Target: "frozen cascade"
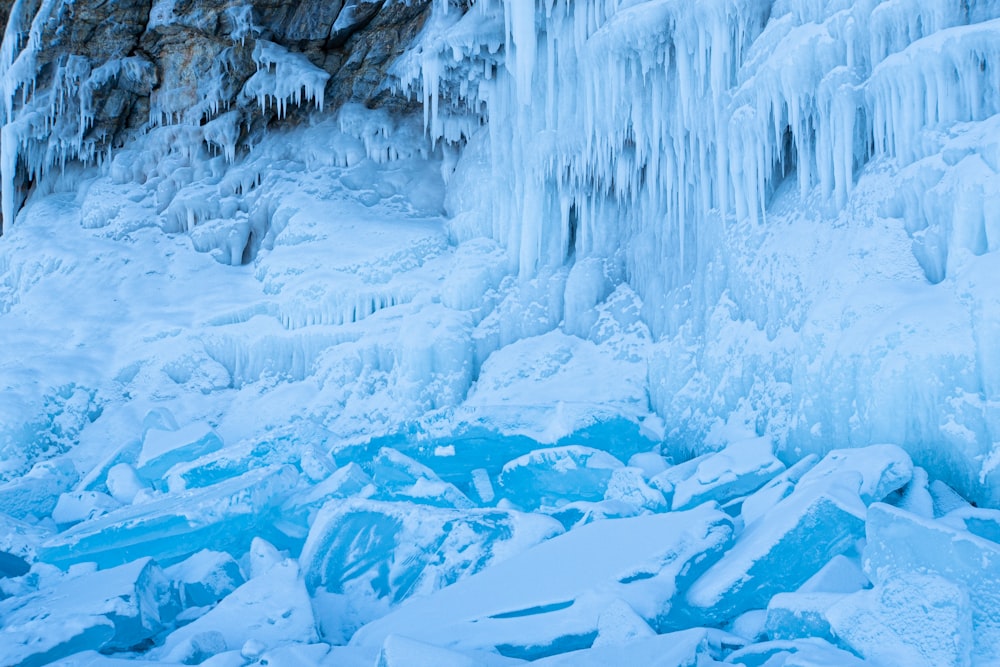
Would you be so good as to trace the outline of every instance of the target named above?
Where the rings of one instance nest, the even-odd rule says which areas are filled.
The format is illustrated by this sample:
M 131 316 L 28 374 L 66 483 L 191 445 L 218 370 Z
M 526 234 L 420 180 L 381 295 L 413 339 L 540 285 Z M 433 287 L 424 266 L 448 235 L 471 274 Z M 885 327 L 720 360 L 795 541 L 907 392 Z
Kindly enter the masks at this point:
M 724 400 L 724 413 L 698 408 L 706 417 L 699 429 L 737 409 L 754 413 L 755 429 L 778 432 L 796 446 L 820 447 L 817 428 L 857 442 L 904 436 L 914 452 L 930 451 L 941 439 L 955 445 L 957 458 L 988 456 L 997 437 L 989 392 L 979 392 L 980 415 L 964 414 L 964 432 L 938 423 L 934 409 L 949 411 L 977 375 L 994 373 L 977 353 L 971 378 L 928 358 L 915 362 L 962 375 L 958 394 L 945 397 L 929 387 L 902 391 L 923 415 L 915 428 L 900 420 L 866 421 L 858 408 L 815 409 L 812 383 L 824 381 L 786 356 L 801 353 L 817 365 L 816 350 L 795 352 L 776 340 L 780 330 L 797 337 L 806 323 L 803 312 L 823 297 L 803 294 L 802 279 L 787 274 L 789 293 L 762 284 L 763 277 L 748 275 L 772 232 L 775 211 L 803 205 L 827 229 L 864 224 L 866 202 L 882 196 L 863 180 L 865 192 L 854 197 L 860 176 L 883 169 L 915 176 L 898 181 L 895 201 L 882 206 L 883 215 L 902 217 L 914 258 L 932 284 L 963 265 L 964 252 L 981 255 L 992 250 L 996 227 L 989 207 L 975 201 L 990 191 L 993 143 L 974 127 L 999 113 L 1000 3 L 926 3 L 904 0 L 841 2 L 706 0 L 699 2 L 597 0 L 590 2 L 480 0 L 463 16 L 440 14 L 427 26 L 414 56 L 397 67 L 401 87 L 425 99 L 425 125 L 433 139 L 467 144 L 465 155 L 485 155 L 491 184 L 469 213 L 459 205 L 452 226 L 458 239 L 486 235 L 508 248 L 509 266 L 525 280 L 587 257 L 606 258 L 643 300 L 643 315 L 665 356 L 682 355 L 650 366 L 650 394 L 657 412 L 691 423 L 692 404 Z M 720 315 L 762 330 L 775 350 L 745 361 L 742 381 L 711 367 L 735 351 L 718 337 Z M 961 175 L 944 176 L 961 152 L 982 153 L 982 161 L 964 160 Z M 790 402 L 790 414 L 763 416 L 759 403 Z M 770 375 L 768 397 L 739 399 L 757 391 L 754 374 Z M 845 398 L 869 391 L 847 378 L 835 391 Z M 971 181 L 959 203 L 950 208 L 951 188 Z M 945 150 L 948 166 L 918 165 Z M 860 360 L 847 360 L 833 373 L 849 375 Z M 735 387 L 705 387 L 705 373 Z M 921 193 L 943 177 L 933 199 Z M 968 130 L 985 141 L 954 139 Z M 677 399 L 690 392 L 701 392 L 689 403 Z M 566 303 L 576 299 L 567 282 Z M 534 7 L 534 31 L 526 28 Z M 969 470 L 964 485 L 980 475 Z

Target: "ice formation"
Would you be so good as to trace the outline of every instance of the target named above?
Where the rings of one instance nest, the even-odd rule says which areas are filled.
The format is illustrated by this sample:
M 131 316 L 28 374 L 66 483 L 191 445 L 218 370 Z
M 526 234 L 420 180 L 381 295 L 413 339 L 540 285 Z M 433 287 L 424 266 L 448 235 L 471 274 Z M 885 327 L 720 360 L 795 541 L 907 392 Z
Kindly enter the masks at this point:
M 158 62 L 141 49 L 100 59 L 53 50 L 79 0 L 16 0 L 0 50 L 3 103 L 0 145 L 0 330 L 0 664 L 115 665 L 134 658 L 159 664 L 568 665 L 990 665 L 1000 659 L 1000 424 L 1000 293 L 995 286 L 1000 229 L 1000 2 L 891 0 L 429 0 L 422 32 L 379 81 L 382 104 L 338 97 L 323 47 L 350 49 L 357 28 L 414 1 L 320 3 L 333 17 L 322 39 L 293 39 L 265 25 L 257 2 L 198 13 L 217 32 L 186 89 L 173 61 Z M 100 99 L 122 87 L 149 97 L 141 123 L 108 137 Z M 157 0 L 144 29 L 170 31 L 186 6 Z

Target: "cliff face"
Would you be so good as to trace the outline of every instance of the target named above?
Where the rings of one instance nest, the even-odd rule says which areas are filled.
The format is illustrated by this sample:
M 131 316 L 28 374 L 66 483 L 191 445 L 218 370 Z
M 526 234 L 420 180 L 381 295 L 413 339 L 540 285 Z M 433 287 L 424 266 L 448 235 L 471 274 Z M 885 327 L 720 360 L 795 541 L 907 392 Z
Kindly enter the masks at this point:
M 161 124 L 183 123 L 201 127 L 225 115 L 222 131 L 213 136 L 229 152 L 252 131 L 297 110 L 295 102 L 307 98 L 336 107 L 347 101 L 401 109 L 412 103 L 392 96 L 385 86 L 388 68 L 421 29 L 429 13 L 430 0 L 349 2 L 318 0 L 290 3 L 279 0 L 208 2 L 193 0 L 124 0 L 116 3 L 103 0 L 25 0 L 0 6 L 0 18 L 7 26 L 0 65 L 7 95 L 5 115 L 4 216 L 8 221 L 18 208 L 24 189 L 54 165 L 77 159 L 90 162 L 139 132 Z M 278 81 L 259 81 L 248 89 L 248 83 L 261 69 Z M 297 75 L 320 84 L 319 90 L 302 89 Z

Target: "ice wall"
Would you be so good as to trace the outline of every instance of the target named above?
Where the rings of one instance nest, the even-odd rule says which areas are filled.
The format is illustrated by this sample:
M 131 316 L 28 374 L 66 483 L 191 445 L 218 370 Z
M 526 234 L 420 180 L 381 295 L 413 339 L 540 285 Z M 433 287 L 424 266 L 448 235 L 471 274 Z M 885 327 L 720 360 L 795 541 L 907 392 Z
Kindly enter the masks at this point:
M 617 0 L 513 2 L 478 0 L 464 16 L 439 12 L 408 61 L 397 68 L 402 87 L 424 97 L 427 132 L 446 142 L 468 142 L 455 179 L 467 168 L 490 176 L 478 199 L 455 197 L 453 232 L 458 239 L 487 235 L 508 247 L 511 269 L 526 280 L 589 256 L 611 260 L 644 301 L 643 316 L 661 343 L 649 362 L 650 400 L 682 440 L 732 423 L 777 435 L 790 448 L 827 449 L 836 443 L 905 442 L 917 455 L 951 469 L 958 483 L 970 491 L 991 479 L 994 441 L 998 439 L 993 355 L 983 345 L 984 315 L 998 303 L 992 290 L 968 287 L 969 273 L 995 269 L 996 227 L 989 204 L 995 190 L 997 141 L 989 133 L 1000 111 L 1000 3 L 761 0 Z M 564 297 L 566 305 L 580 298 L 568 284 Z

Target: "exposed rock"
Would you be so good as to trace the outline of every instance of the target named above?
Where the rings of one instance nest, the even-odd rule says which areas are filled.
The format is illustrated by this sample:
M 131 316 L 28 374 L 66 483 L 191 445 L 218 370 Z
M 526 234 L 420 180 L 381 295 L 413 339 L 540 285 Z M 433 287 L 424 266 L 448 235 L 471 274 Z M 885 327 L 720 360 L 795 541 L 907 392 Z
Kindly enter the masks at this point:
M 413 110 L 415 102 L 394 96 L 387 84 L 388 68 L 421 30 L 430 10 L 431 0 L 386 3 L 382 0 L 308 0 L 298 3 L 274 0 L 207 2 L 203 0 L 74 0 L 58 0 L 43 21 L 39 41 L 28 40 L 29 29 L 47 7 L 39 0 L 28 0 L 12 18 L 13 35 L 19 39 L 14 54 L 29 55 L 18 72 L 19 88 L 12 91 L 16 118 L 29 118 L 7 138 L 19 142 L 18 153 L 47 157 L 42 165 L 22 162 L 3 176 L 5 186 L 20 191 L 50 164 L 78 159 L 91 160 L 153 126 L 183 122 L 197 127 L 228 111 L 236 110 L 241 144 L 249 133 L 279 121 L 294 123 L 312 107 L 283 109 L 279 119 L 278 105 L 260 105 L 240 91 L 258 69 L 253 56 L 257 40 L 266 40 L 303 56 L 330 75 L 324 95 L 326 109 L 332 112 L 348 101 L 400 111 Z M 27 91 L 25 107 L 33 107 L 37 114 L 18 113 L 21 95 Z M 6 22 L 13 3 L 1 2 L 0 17 Z M 4 206 L 11 215 L 20 205 L 16 196 Z

